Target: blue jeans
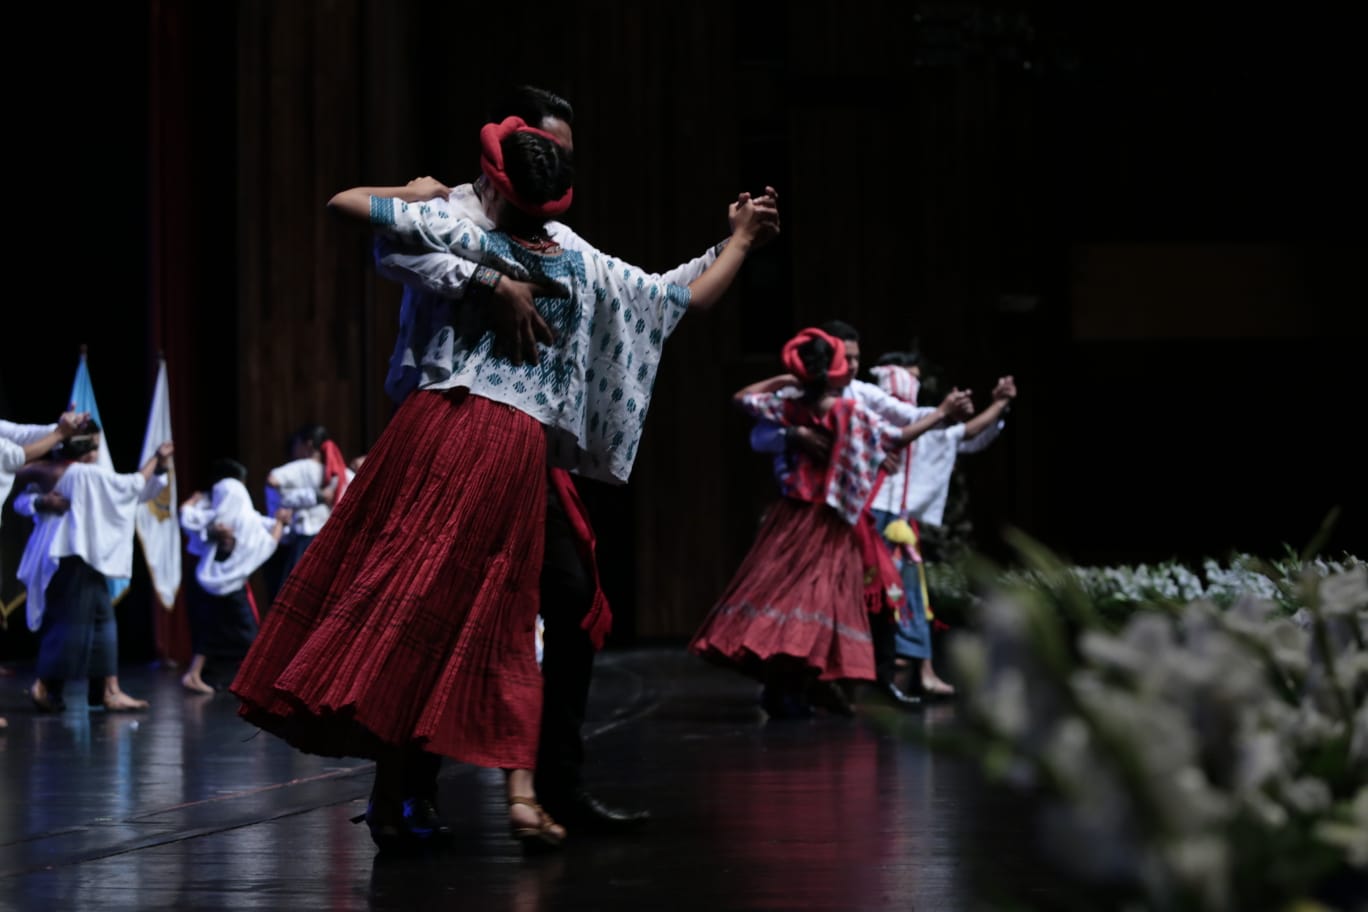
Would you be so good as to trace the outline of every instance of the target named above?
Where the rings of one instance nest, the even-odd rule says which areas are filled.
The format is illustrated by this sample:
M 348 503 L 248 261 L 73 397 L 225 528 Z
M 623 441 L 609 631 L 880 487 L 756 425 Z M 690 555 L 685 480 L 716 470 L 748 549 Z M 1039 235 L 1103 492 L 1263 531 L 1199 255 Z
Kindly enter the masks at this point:
M 915 659 L 930 659 L 932 655 L 932 642 L 930 624 L 926 616 L 922 586 L 920 565 L 910 560 L 903 560 L 895 545 L 884 538 L 884 543 L 894 554 L 895 564 L 899 567 L 906 600 L 900 611 L 899 621 L 895 629 L 895 651 L 897 656 Z M 885 527 L 900 517 L 885 511 L 873 510 L 877 529 L 882 533 Z

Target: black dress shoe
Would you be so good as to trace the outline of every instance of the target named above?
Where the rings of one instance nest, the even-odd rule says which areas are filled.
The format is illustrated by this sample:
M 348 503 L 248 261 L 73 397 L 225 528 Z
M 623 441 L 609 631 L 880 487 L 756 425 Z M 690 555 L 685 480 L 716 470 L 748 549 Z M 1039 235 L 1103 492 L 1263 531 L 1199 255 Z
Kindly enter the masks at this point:
M 813 705 L 821 708 L 835 715 L 854 718 L 856 714 L 855 708 L 840 685 L 833 681 L 817 681 L 810 686 L 807 693 L 808 700 Z
M 543 807 L 570 832 L 618 833 L 635 831 L 646 825 L 650 818 L 650 812 L 645 810 L 627 810 L 608 806 L 583 789 L 578 789 L 566 795 L 542 795 L 539 800 Z
M 879 681 L 871 685 L 873 690 L 885 700 L 896 706 L 907 708 L 920 707 L 922 701 L 919 697 L 907 694 L 903 691 L 892 681 Z
M 802 695 L 785 693 L 767 686 L 761 693 L 760 705 L 770 719 L 779 720 L 810 719 L 814 714 L 812 707 Z

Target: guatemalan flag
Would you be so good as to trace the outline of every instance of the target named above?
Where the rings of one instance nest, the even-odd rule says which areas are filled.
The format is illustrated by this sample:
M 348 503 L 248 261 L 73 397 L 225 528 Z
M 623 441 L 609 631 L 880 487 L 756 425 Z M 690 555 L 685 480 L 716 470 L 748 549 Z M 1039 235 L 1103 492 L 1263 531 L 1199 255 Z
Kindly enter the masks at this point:
M 85 346 L 82 346 L 79 362 L 69 401 L 73 409 L 78 412 L 87 412 L 101 429 L 97 461 L 100 466 L 114 473 L 113 464 L 108 445 L 108 432 L 100 415 L 94 394 L 88 367 Z M 125 578 L 106 578 L 111 596 L 115 601 L 119 600 L 128 588 L 130 580 Z
M 181 535 L 177 512 L 177 484 L 174 457 L 168 471 L 168 483 L 154 500 L 139 504 L 135 516 L 136 530 L 155 593 L 163 608 L 169 611 L 173 608 L 181 580 Z M 169 393 L 165 358 L 159 360 L 159 368 L 139 463 L 143 466 L 154 457 L 159 446 L 164 442 L 173 441 L 170 416 Z

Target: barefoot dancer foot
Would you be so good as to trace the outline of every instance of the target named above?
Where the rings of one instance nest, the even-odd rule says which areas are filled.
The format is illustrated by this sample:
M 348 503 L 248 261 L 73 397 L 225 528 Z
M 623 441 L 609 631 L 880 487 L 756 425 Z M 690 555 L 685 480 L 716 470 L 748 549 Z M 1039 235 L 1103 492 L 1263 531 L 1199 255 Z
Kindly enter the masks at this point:
M 202 672 L 207 660 L 204 655 L 194 655 L 187 671 L 180 679 L 183 687 L 195 693 L 208 694 L 214 693 L 214 688 L 208 685 L 202 678 Z
M 923 692 L 936 696 L 950 696 L 955 694 L 955 688 L 937 676 L 929 660 L 924 660 L 921 667 L 920 679 Z
M 148 701 L 135 698 L 123 692 L 119 686 L 117 677 L 113 676 L 105 678 L 102 703 L 105 709 L 111 711 L 133 711 L 145 709 L 149 707 Z

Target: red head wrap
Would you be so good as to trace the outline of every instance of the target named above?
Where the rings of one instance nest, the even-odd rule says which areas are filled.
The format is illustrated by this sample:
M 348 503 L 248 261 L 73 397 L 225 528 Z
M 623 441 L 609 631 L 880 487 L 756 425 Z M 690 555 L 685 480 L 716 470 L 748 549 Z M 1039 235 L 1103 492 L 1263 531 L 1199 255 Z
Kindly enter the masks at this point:
M 499 123 L 488 123 L 481 130 L 480 137 L 482 150 L 481 165 L 484 174 L 499 192 L 521 211 L 530 216 L 541 218 L 551 218 L 563 213 L 572 205 L 573 187 L 569 188 L 560 199 L 535 205 L 527 203 L 519 197 L 505 171 L 502 147 L 503 139 L 514 133 L 529 133 L 546 138 L 560 146 L 559 140 L 551 134 L 528 125 L 519 117 L 509 117 Z
M 844 342 L 816 328 L 808 328 L 801 331 L 786 343 L 782 351 L 782 361 L 785 367 L 806 385 L 811 379 L 804 366 L 798 348 L 809 340 L 820 339 L 832 346 L 833 352 L 830 365 L 827 371 L 827 380 L 830 385 L 841 385 L 849 381 L 850 377 L 849 365 L 846 359 Z

